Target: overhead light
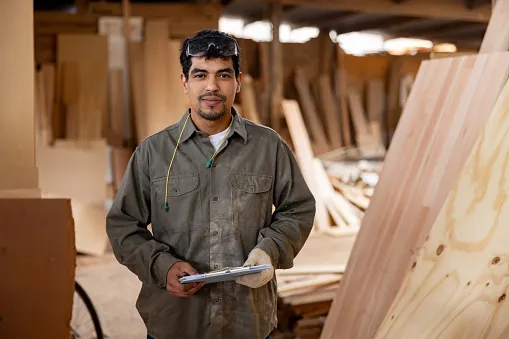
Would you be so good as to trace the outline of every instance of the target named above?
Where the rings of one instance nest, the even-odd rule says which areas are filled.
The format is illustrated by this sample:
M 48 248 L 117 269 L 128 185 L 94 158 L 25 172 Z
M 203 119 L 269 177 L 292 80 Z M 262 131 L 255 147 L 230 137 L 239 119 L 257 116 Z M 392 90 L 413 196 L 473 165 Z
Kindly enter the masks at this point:
M 443 53 L 453 53 L 457 52 L 457 48 L 454 44 L 446 43 L 442 43 L 434 46 L 433 49 L 434 52 Z
M 384 42 L 384 49 L 390 54 L 395 55 L 414 54 L 419 51 L 430 51 L 433 47 L 433 43 L 428 40 L 417 39 L 405 38 L 394 38 L 396 39 L 391 39 Z

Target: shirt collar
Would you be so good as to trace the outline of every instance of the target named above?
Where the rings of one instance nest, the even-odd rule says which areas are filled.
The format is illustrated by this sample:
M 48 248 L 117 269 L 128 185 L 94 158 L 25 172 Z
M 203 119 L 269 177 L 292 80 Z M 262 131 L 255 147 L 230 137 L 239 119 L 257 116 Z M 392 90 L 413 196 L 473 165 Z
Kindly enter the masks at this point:
M 236 133 L 243 138 L 245 145 L 247 142 L 247 132 L 244 119 L 236 109 L 233 106 L 231 111 L 233 119 L 231 130 L 228 134 L 227 139 L 234 134 L 232 133 Z M 179 132 L 184 127 L 181 138 L 181 142 L 185 141 L 192 137 L 198 131 L 190 116 L 188 120 L 186 125 L 186 120 L 191 112 L 189 108 L 182 117 L 179 123 Z

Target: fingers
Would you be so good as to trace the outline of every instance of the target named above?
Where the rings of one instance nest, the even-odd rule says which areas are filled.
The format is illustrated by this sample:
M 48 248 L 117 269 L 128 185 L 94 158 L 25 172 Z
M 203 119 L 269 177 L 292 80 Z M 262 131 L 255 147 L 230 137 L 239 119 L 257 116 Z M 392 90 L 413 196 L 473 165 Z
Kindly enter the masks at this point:
M 180 272 L 181 276 L 183 276 L 187 274 L 190 275 L 195 275 L 199 273 L 189 264 L 187 263 L 183 263 L 178 267 Z
M 168 286 L 167 289 L 170 295 L 178 297 L 189 297 L 195 294 L 202 287 L 203 287 L 204 283 L 200 283 L 198 284 L 182 284 L 186 289 L 187 290 L 182 290 L 178 288 L 175 288 L 171 286 Z M 185 286 L 185 285 L 189 285 L 190 286 Z

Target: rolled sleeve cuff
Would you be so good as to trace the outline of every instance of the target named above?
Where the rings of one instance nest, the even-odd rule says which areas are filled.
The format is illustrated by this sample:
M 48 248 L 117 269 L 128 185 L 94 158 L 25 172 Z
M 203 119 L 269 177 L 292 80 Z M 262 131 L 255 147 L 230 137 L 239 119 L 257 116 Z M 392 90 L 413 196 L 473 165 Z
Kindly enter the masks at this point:
M 272 264 L 275 269 L 278 268 L 279 256 L 280 254 L 278 249 L 276 245 L 272 239 L 268 238 L 264 238 L 254 247 L 262 250 L 268 254 L 271 259 Z
M 182 260 L 180 260 L 172 256 L 171 254 L 164 252 L 157 256 L 154 262 L 153 269 L 154 274 L 156 279 L 156 284 L 161 288 L 166 288 L 168 272 L 174 264 Z

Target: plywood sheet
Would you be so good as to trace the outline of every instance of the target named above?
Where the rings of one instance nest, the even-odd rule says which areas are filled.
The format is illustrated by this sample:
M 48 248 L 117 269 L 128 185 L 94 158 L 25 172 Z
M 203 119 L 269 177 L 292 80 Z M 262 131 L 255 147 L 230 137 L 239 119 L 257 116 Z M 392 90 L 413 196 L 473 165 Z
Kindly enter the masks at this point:
M 90 34 L 59 34 L 57 42 L 58 73 L 63 73 L 63 82 L 60 87 L 63 91 L 62 102 L 66 111 L 70 116 L 67 120 L 68 126 L 67 130 L 72 138 L 83 139 L 92 139 L 101 137 L 107 122 L 108 67 L 108 44 L 107 37 Z
M 145 44 L 145 53 L 144 57 L 145 63 L 145 82 L 144 86 L 145 90 L 146 106 L 145 115 L 146 113 L 146 136 L 153 134 L 163 129 L 169 125 L 168 120 L 168 77 L 169 73 L 168 68 L 168 24 L 167 20 L 159 19 L 155 19 L 146 21 Z
M 0 162 L 0 174 L 6 173 L 17 180 L 23 188 L 38 188 L 33 185 L 33 177 L 31 171 L 35 170 L 34 147 L 35 143 L 34 128 L 34 39 L 32 22 L 33 12 L 33 3 L 25 1 L 1 1 L 0 6 L 0 18 L 3 34 L 0 34 L 0 88 L 0 154 L 2 158 Z M 0 176 L 0 189 L 7 188 L 12 185 L 7 178 Z M 22 168 L 28 175 L 27 179 L 22 177 L 23 173 L 9 173 L 10 168 Z
M 338 106 L 333 93 L 331 80 L 330 76 L 326 75 L 322 75 L 319 79 L 318 86 L 319 86 L 320 102 L 322 103 L 325 116 L 324 120 L 328 135 L 330 143 L 333 148 L 338 148 L 342 146 L 342 139 L 341 126 L 339 122 L 339 115 L 337 109 Z
M 44 146 L 38 146 L 37 151 L 37 164 L 39 171 L 39 180 L 41 189 L 45 193 L 67 198 L 71 198 L 83 202 L 104 202 L 106 199 L 106 185 L 107 155 L 106 142 L 102 140 L 82 145 L 77 142 L 62 140 L 56 140 L 54 147 Z
M 362 338 L 373 337 L 401 285 L 405 275 L 415 259 L 415 253 L 424 241 L 424 237 L 431 228 L 455 180 L 483 127 L 508 76 L 509 64 L 509 53 L 443 59 L 424 62 L 421 66 L 393 140 L 384 163 L 384 168 L 364 219 L 338 295 L 335 300 L 325 326 L 323 338 Z M 341 329 L 340 336 L 333 336 L 335 329 Z M 400 161 L 403 154 L 406 161 Z
M 508 286 L 509 229 L 506 224 L 509 217 L 509 206 L 505 197 L 508 190 L 507 171 L 509 147 L 509 85 L 506 85 L 485 127 L 448 195 L 447 199 L 434 224 L 428 239 L 420 251 L 417 259 L 378 333 L 376 338 L 507 338 L 509 333 L 509 306 L 507 300 Z
M 69 200 L 61 199 L 0 199 L 0 213 L 5 227 L 0 227 L 0 289 L 0 338 L 39 338 L 43 339 L 68 338 L 70 331 L 69 325 L 71 317 L 74 288 L 74 278 L 76 254 L 74 244 L 73 219 Z
M 486 30 L 485 36 L 482 42 L 479 52 L 484 53 L 503 52 L 509 50 L 509 23 L 507 19 L 509 16 L 509 0 L 497 0 L 494 6 L 491 17 Z
M 184 91 L 180 76 L 182 72 L 180 61 L 180 54 L 181 40 L 170 40 L 167 45 L 168 47 L 168 59 L 166 60 L 168 69 L 168 90 L 167 99 L 168 101 L 167 106 L 169 110 L 163 125 L 166 124 L 165 127 L 178 122 L 189 107 L 189 101 L 187 96 Z

